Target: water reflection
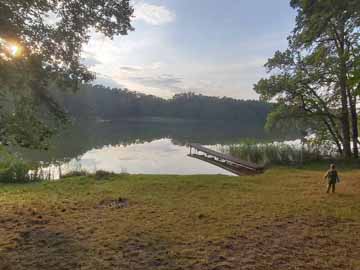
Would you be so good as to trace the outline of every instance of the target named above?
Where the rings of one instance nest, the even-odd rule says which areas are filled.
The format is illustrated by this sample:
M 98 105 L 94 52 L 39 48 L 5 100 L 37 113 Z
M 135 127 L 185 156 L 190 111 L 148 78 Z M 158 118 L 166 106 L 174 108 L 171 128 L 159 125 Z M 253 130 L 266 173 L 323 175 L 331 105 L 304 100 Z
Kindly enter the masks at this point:
M 205 145 L 222 145 L 239 142 L 242 138 L 263 139 L 270 136 L 264 132 L 262 125 L 249 124 L 245 126 L 235 122 L 211 121 L 190 121 L 162 119 L 127 119 L 116 122 L 81 122 L 60 133 L 51 143 L 50 151 L 33 151 L 21 149 L 20 151 L 24 158 L 28 160 L 56 164 L 52 169 L 56 175 L 60 165 L 63 173 L 74 169 L 91 171 L 100 170 L 106 170 L 118 173 L 125 172 L 129 173 L 160 174 L 229 174 L 228 172 L 207 163 L 187 157 L 188 151 L 184 145 L 189 142 L 193 142 Z
M 204 162 L 188 157 L 188 151 L 187 147 L 173 144 L 170 139 L 160 139 L 155 141 L 138 144 L 134 144 L 126 146 L 121 145 L 115 146 L 105 146 L 100 149 L 94 149 L 87 152 L 82 156 L 67 163 L 62 165 L 61 171 L 64 173 L 75 170 L 84 170 L 90 172 L 94 172 L 97 170 L 102 170 L 111 171 L 117 173 L 144 174 L 175 174 L 179 175 L 200 174 L 215 174 L 234 175 L 222 169 Z M 56 174 L 56 170 L 55 166 L 53 174 Z
M 265 138 L 270 135 L 264 133 L 263 126 L 249 124 L 245 126 L 235 122 L 211 121 L 191 121 L 160 119 L 126 119 L 115 122 L 82 122 L 70 127 L 59 134 L 54 138 L 48 151 L 33 151 L 22 149 L 21 152 L 25 158 L 34 161 L 48 161 L 69 160 L 80 156 L 93 149 L 99 149 L 110 145 L 115 146 L 119 145 L 126 146 L 147 143 L 165 138 L 170 138 L 175 145 L 184 145 L 189 142 L 199 143 L 205 145 L 226 144 L 238 142 L 242 138 L 247 138 L 260 139 Z

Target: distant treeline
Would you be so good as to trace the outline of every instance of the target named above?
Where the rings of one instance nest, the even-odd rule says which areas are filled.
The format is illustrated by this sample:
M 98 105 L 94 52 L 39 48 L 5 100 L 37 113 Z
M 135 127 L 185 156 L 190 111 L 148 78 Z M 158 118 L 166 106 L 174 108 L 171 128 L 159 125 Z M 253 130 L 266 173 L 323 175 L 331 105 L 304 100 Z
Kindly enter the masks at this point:
M 99 118 L 107 120 L 114 120 L 129 117 L 161 117 L 176 118 L 196 120 L 233 120 L 256 124 L 264 124 L 271 107 L 268 103 L 251 100 L 240 100 L 224 97 L 223 98 L 206 96 L 198 94 L 190 93 L 176 94 L 172 99 L 165 99 L 151 95 L 131 91 L 124 89 L 110 88 L 99 85 L 83 85 L 80 90 L 74 93 L 68 93 L 60 91 L 55 92 L 56 98 L 63 107 L 73 116 L 77 118 Z

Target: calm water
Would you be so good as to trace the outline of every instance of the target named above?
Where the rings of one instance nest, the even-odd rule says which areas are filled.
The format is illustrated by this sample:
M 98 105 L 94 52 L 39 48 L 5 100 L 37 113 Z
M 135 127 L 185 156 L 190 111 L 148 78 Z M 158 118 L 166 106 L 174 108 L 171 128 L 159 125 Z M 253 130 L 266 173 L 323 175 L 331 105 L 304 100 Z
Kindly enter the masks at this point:
M 78 158 L 72 160 L 62 165 L 62 171 L 65 172 L 73 170 L 85 170 L 90 172 L 94 172 L 99 169 L 119 173 L 144 174 L 176 174 L 180 175 L 199 174 L 219 174 L 232 175 L 232 174 L 220 168 L 187 156 L 189 149 L 184 146 L 176 145 L 169 139 L 164 138 L 150 142 L 141 143 L 124 146 L 122 145 L 107 146 L 97 149 L 93 149 L 88 151 Z M 58 170 L 54 166 L 53 174 L 58 175 Z
M 71 127 L 61 133 L 53 140 L 49 151 L 36 151 L 22 150 L 22 155 L 28 160 L 58 164 L 52 168 L 55 179 L 58 174 L 60 165 L 62 173 L 74 170 L 85 170 L 91 172 L 98 170 L 105 170 L 118 173 L 147 174 L 218 174 L 233 175 L 222 169 L 207 163 L 187 156 L 189 152 L 186 143 L 193 142 L 200 143 L 216 149 L 224 145 L 238 142 L 242 139 L 263 139 L 268 137 L 261 126 L 242 126 L 238 123 L 210 122 L 204 122 L 158 119 L 129 119 L 116 122 L 91 122 L 79 124 Z

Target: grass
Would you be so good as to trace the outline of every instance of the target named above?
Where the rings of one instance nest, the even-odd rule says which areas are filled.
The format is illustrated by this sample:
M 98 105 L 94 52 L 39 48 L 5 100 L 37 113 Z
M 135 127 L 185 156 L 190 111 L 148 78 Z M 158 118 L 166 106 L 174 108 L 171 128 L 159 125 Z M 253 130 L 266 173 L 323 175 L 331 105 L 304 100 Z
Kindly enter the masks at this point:
M 342 181 L 336 194 L 324 194 L 323 171 L 312 169 L 295 169 L 281 168 L 271 169 L 262 175 L 247 177 L 205 176 L 174 176 L 112 175 L 103 180 L 98 180 L 94 177 L 76 177 L 54 182 L 25 184 L 0 184 L 0 269 L 200 269 L 351 269 L 360 269 L 360 170 L 350 169 L 341 173 Z M 113 202 L 127 202 L 118 205 Z
M 241 159 L 260 164 L 269 165 L 292 165 L 301 164 L 305 162 L 309 162 L 316 163 L 324 158 L 324 156 L 335 158 L 338 156 L 334 153 L 332 149 L 323 145 L 319 146 L 310 144 L 305 144 L 302 148 L 299 142 L 299 145 L 293 145 L 285 143 L 267 142 L 261 143 L 254 141 L 248 140 L 237 144 L 231 145 L 225 151 L 232 155 Z

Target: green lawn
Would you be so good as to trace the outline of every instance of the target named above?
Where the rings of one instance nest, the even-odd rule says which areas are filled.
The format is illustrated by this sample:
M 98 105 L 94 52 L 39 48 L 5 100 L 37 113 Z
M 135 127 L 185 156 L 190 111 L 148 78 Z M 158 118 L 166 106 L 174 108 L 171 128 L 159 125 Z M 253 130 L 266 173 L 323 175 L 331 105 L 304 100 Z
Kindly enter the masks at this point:
M 325 183 L 322 179 L 324 172 L 315 169 L 303 170 L 279 168 L 269 170 L 263 175 L 244 177 L 206 176 L 169 176 L 119 175 L 101 181 L 90 177 L 75 178 L 49 183 L 41 183 L 22 185 L 0 185 L 0 269 L 200 269 L 340 269 L 360 269 L 360 170 L 355 169 L 340 173 L 342 180 L 336 194 L 324 194 Z M 120 197 L 127 200 L 128 204 L 118 207 L 110 202 Z

